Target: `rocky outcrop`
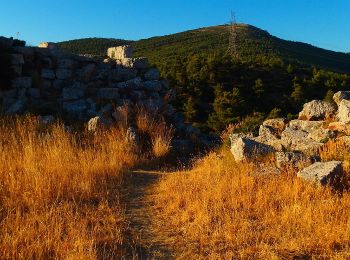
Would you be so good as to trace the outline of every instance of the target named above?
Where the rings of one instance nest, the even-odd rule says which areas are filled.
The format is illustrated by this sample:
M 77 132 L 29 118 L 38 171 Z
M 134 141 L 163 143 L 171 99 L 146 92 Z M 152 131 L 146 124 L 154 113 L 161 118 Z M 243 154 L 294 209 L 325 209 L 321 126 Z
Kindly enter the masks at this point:
M 303 109 L 299 114 L 299 119 L 304 120 L 324 120 L 335 115 L 336 109 L 333 104 L 324 101 L 318 100 L 314 100 L 305 104 L 304 105 Z
M 343 174 L 342 162 L 340 161 L 331 161 L 327 162 L 317 162 L 306 168 L 298 172 L 297 176 L 306 180 L 309 181 L 322 185 L 335 185 L 340 182 L 339 181 Z

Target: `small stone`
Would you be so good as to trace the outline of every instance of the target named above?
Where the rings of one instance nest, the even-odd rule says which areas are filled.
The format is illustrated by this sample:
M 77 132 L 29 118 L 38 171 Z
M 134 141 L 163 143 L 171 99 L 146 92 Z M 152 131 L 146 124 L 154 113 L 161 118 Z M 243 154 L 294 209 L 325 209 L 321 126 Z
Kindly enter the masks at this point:
M 88 131 L 95 132 L 99 130 L 103 129 L 110 126 L 112 124 L 112 120 L 105 117 L 95 116 L 97 117 L 92 118 L 88 121 L 87 126 Z

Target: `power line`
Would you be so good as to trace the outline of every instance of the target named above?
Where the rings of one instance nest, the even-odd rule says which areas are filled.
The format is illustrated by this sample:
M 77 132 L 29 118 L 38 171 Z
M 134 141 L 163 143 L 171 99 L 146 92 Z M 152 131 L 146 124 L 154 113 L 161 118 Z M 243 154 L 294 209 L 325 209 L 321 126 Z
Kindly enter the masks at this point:
M 229 44 L 227 52 L 233 59 L 237 59 L 239 56 L 237 46 L 237 27 L 236 16 L 234 12 L 232 10 L 231 13 L 231 18 L 229 28 Z

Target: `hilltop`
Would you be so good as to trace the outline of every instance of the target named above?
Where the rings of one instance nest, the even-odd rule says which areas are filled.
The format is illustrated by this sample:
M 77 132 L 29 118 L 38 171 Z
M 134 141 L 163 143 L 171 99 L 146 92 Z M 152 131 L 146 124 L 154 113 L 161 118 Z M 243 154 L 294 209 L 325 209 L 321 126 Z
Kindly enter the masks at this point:
M 89 38 L 67 41 L 59 43 L 60 47 L 68 50 L 74 53 L 83 54 L 104 55 L 108 47 L 126 44 L 131 44 L 134 46 L 136 55 L 148 57 L 152 62 L 156 64 L 163 60 L 168 62 L 185 57 L 189 54 L 200 53 L 226 52 L 228 47 L 229 29 L 228 25 L 219 25 L 221 26 L 206 27 L 174 34 L 133 41 L 117 39 L 99 38 Z M 297 63 L 315 66 L 337 72 L 350 72 L 350 57 L 348 53 L 336 52 L 316 47 L 306 43 L 290 41 L 284 40 L 269 34 L 268 32 L 253 26 L 239 23 L 236 27 L 237 35 L 237 49 L 240 56 L 245 60 L 250 61 L 258 59 L 264 60 L 279 59 L 291 63 Z

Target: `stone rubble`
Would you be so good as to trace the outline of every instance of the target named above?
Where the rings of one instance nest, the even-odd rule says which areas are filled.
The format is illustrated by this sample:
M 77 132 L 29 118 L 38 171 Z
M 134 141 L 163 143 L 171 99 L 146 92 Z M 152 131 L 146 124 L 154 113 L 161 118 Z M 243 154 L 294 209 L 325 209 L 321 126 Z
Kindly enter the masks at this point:
M 285 118 L 270 119 L 263 122 L 259 129 L 259 135 L 256 137 L 246 134 L 233 134 L 230 136 L 231 146 L 231 151 L 236 161 L 241 161 L 246 160 L 250 161 L 254 160 L 257 156 L 275 152 L 275 162 L 276 168 L 281 169 L 288 167 L 299 170 L 298 176 L 304 179 L 313 181 L 322 185 L 330 184 L 332 185 L 336 184 L 341 180 L 338 178 L 342 173 L 342 162 L 320 162 L 320 149 L 330 140 L 335 140 L 342 143 L 350 148 L 350 91 L 343 91 L 336 93 L 333 97 L 335 104 L 324 102 L 326 101 L 314 100 L 305 104 L 302 111 L 299 114 L 299 119 L 292 120 L 288 122 Z M 265 148 L 269 147 L 271 149 L 262 149 L 261 147 Z

